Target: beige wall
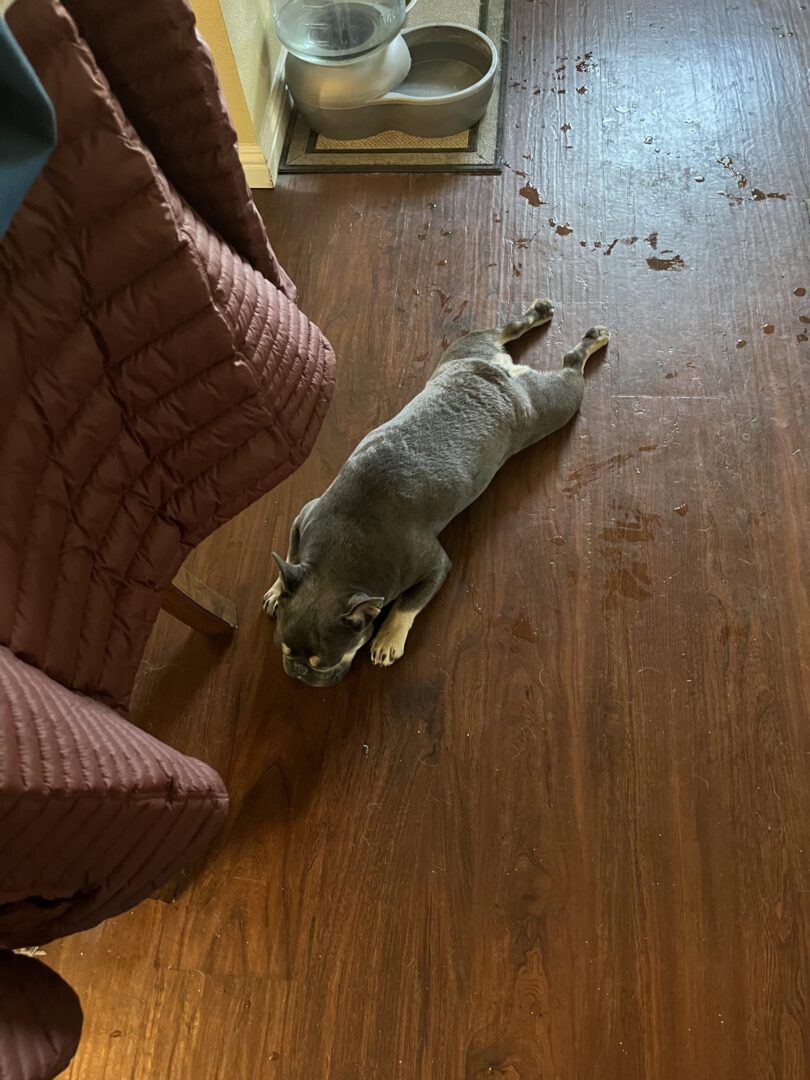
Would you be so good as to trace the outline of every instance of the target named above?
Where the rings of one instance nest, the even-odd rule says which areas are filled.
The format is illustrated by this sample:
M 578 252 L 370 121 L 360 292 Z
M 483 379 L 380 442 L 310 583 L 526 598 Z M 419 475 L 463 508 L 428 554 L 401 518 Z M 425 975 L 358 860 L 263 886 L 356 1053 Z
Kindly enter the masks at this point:
M 288 116 L 288 106 L 280 64 L 283 50 L 274 29 L 269 0 L 191 0 L 200 31 L 211 49 L 240 144 L 240 156 L 252 187 L 272 186 L 280 155 Z
M 250 112 L 246 101 L 225 22 L 220 6 L 219 0 L 190 0 L 200 32 L 213 54 L 218 74 L 233 123 L 240 143 L 255 144 L 257 140 Z

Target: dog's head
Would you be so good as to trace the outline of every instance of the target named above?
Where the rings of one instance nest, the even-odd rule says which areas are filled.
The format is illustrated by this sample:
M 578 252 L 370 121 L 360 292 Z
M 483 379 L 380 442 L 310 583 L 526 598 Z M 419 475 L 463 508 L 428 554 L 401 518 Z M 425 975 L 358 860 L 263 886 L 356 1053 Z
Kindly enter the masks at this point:
M 356 653 L 372 637 L 374 621 L 384 605 L 384 599 L 361 592 L 350 594 L 330 584 L 315 569 L 304 564 L 290 564 L 273 552 L 278 567 L 283 590 L 278 603 L 275 639 L 281 648 L 285 673 L 313 687 L 330 686 L 338 682 L 347 674 Z

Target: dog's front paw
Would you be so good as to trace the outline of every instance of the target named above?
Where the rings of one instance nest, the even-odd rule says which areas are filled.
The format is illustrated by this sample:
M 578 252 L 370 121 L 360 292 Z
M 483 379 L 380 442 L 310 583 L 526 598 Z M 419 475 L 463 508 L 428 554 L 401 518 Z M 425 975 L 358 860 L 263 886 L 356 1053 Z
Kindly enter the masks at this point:
M 400 610 L 394 609 L 383 624 L 378 633 L 372 645 L 371 656 L 373 663 L 382 666 L 390 666 L 404 655 L 406 639 L 414 621 L 416 613 L 404 612 Z
M 384 632 L 382 628 L 371 649 L 371 658 L 373 663 L 380 666 L 390 666 L 404 655 L 404 638 L 401 642 L 392 640 Z
M 279 603 L 283 590 L 283 585 L 280 577 L 269 590 L 264 595 L 262 605 L 262 611 L 270 618 L 274 618 L 277 612 Z

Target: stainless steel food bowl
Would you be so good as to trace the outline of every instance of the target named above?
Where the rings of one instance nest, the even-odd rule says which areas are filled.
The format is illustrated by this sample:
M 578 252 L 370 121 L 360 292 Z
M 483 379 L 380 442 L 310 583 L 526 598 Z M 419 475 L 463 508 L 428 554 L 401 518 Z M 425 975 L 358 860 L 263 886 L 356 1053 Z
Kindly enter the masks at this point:
M 422 137 L 441 137 L 461 132 L 475 125 L 485 113 L 493 90 L 498 60 L 497 49 L 489 37 L 474 28 L 452 23 L 424 24 L 405 31 L 402 36 L 410 54 L 410 69 L 403 81 L 394 88 L 371 100 L 349 106 L 332 102 L 322 93 L 316 102 L 306 95 L 300 97 L 290 88 L 299 110 L 313 130 L 333 139 L 359 139 L 393 129 Z

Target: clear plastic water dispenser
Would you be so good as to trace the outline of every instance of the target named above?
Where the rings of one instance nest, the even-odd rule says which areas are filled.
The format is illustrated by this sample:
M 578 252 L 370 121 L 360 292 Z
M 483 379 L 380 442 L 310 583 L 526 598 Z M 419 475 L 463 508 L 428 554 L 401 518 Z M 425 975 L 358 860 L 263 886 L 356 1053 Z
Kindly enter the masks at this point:
M 406 11 L 406 0 L 271 0 L 271 6 L 278 36 L 289 52 L 303 60 L 318 63 L 343 61 L 361 57 L 392 41 L 399 33 L 405 19 Z

